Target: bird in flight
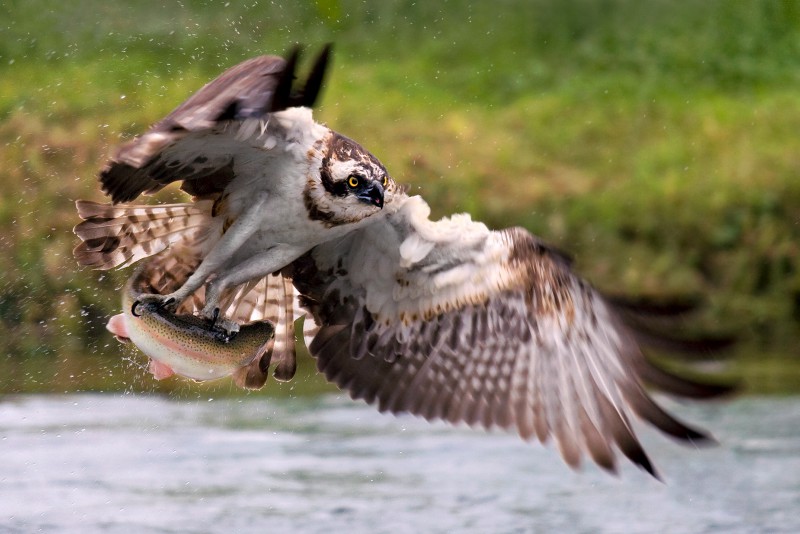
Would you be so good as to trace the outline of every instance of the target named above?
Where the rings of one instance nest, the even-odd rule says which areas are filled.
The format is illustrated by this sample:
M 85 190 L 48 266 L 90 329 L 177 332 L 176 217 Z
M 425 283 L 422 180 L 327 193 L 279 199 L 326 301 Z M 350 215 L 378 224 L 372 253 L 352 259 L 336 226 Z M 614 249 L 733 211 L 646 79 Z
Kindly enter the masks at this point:
M 309 349 L 324 377 L 381 410 L 488 428 L 514 429 L 523 439 L 554 440 L 566 462 L 575 468 L 585 454 L 606 470 L 616 471 L 615 449 L 654 476 L 658 475 L 635 434 L 631 416 L 637 416 L 677 439 L 698 444 L 714 439 L 673 417 L 652 400 L 645 383 L 680 396 L 703 398 L 723 393 L 727 388 L 681 378 L 655 365 L 641 352 L 642 343 L 680 344 L 656 337 L 642 327 L 634 308 L 607 299 L 572 271 L 569 259 L 521 227 L 494 231 L 464 213 L 431 221 L 429 207 L 420 196 L 408 196 L 378 159 L 359 144 L 313 119 L 311 109 L 321 88 L 331 49 L 327 46 L 317 58 L 304 82 L 296 81 L 298 48 L 286 57 L 259 56 L 228 69 L 139 137 L 123 145 L 100 173 L 100 184 L 112 203 L 76 202 L 82 221 L 74 230 L 82 241 L 73 252 L 80 264 L 100 269 L 126 266 L 148 257 L 147 292 L 140 298 L 160 304 L 166 312 L 190 312 L 206 319 L 210 328 L 235 331 L 238 325 L 267 318 L 275 323 L 276 343 L 251 365 L 250 387 L 263 386 L 271 363 L 277 378 L 288 379 L 294 374 L 294 320 L 301 312 L 307 315 Z M 193 201 L 168 205 L 128 204 L 143 194 L 152 194 L 175 181 Z

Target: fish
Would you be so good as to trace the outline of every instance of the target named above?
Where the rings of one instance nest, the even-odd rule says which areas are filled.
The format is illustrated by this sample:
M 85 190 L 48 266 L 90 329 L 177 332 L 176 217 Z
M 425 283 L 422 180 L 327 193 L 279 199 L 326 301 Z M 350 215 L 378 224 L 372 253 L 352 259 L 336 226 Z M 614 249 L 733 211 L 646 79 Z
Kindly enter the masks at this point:
M 233 375 L 234 382 L 241 387 L 248 387 L 249 380 L 248 375 L 256 359 L 260 358 L 259 364 L 264 372 L 269 365 L 275 330 L 270 321 L 257 321 L 240 326 L 237 332 L 216 327 L 206 320 L 191 314 L 176 314 L 168 311 L 158 302 L 141 298 L 144 292 L 146 265 L 141 265 L 135 270 L 126 283 L 122 299 L 123 312 L 110 318 L 106 327 L 118 340 L 131 343 L 149 357 L 148 370 L 157 381 L 176 375 L 203 382 Z

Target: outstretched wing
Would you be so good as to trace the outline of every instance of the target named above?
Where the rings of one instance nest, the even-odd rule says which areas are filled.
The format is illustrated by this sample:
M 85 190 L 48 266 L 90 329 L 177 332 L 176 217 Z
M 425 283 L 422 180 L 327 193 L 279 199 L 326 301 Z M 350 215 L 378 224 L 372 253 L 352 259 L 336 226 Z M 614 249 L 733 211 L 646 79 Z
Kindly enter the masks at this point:
M 292 89 L 299 52 L 296 48 L 286 60 L 277 56 L 262 56 L 250 59 L 229 69 L 202 88 L 144 134 L 122 146 L 100 174 L 101 187 L 115 203 L 131 201 L 143 193 L 154 193 L 171 182 L 183 180 L 182 189 L 195 196 L 207 196 L 222 191 L 234 175 L 234 159 L 238 152 L 240 157 L 247 158 L 248 145 L 230 147 L 238 139 L 226 139 L 220 133 L 227 122 L 266 119 L 270 113 L 297 106 L 312 107 L 320 90 L 330 51 L 329 45 L 319 55 L 304 85 L 299 89 Z
M 431 223 L 427 203 L 412 196 L 395 213 L 336 242 L 320 245 L 294 264 L 293 281 L 320 328 L 310 347 L 323 374 L 355 397 L 377 404 L 381 411 L 414 413 L 427 419 L 515 429 L 525 440 L 535 436 L 543 442 L 553 435 L 566 462 L 576 467 L 585 451 L 602 467 L 615 471 L 614 447 L 656 477 L 656 472 L 635 435 L 629 417 L 633 413 L 678 439 L 701 442 L 710 437 L 678 421 L 655 404 L 643 387 L 643 378 L 676 393 L 699 397 L 714 391 L 667 373 L 648 362 L 637 345 L 634 331 L 627 327 L 607 301 L 571 271 L 567 260 L 519 227 L 495 232 L 461 214 Z

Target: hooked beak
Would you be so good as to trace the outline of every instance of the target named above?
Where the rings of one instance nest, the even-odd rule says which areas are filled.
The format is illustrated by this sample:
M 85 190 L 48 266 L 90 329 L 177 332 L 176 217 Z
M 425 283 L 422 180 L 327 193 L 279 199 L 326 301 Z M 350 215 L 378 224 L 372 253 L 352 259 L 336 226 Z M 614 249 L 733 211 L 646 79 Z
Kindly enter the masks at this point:
M 362 201 L 382 209 L 384 205 L 384 188 L 380 183 L 374 182 L 370 184 L 370 186 L 359 193 L 357 198 Z

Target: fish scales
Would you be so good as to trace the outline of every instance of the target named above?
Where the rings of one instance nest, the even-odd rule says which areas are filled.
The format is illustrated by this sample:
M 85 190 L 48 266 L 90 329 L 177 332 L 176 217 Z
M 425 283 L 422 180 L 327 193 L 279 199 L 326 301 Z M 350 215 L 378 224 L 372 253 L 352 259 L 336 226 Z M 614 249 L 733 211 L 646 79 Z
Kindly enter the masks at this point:
M 259 321 L 241 326 L 238 332 L 230 333 L 214 327 L 204 320 L 193 315 L 171 313 L 155 302 L 139 300 L 144 291 L 144 275 L 147 266 L 143 265 L 136 269 L 127 282 L 123 295 L 123 313 L 116 315 L 109 320 L 107 327 L 118 339 L 131 342 L 151 359 L 149 369 L 156 379 L 163 379 L 175 374 L 199 381 L 211 380 L 235 374 L 250 364 L 269 349 L 274 336 L 274 327 L 269 321 Z

